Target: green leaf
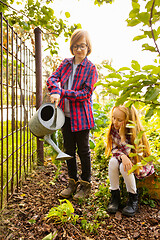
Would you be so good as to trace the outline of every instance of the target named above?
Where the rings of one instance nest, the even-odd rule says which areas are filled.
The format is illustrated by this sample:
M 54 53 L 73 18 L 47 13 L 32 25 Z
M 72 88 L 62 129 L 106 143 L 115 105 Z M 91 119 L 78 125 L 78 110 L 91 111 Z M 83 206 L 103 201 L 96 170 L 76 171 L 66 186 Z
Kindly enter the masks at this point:
M 70 13 L 69 12 L 65 12 L 65 14 L 66 18 L 70 18 Z
M 115 78 L 122 79 L 121 75 L 117 73 L 111 73 L 107 75 L 106 78 Z
M 128 22 L 128 26 L 132 26 L 131 27 L 138 25 L 141 21 L 140 21 L 137 19 L 133 19 L 129 21 Z
M 127 67 L 123 67 L 121 68 L 116 72 L 118 72 L 127 70 L 131 70 L 131 69 Z
M 155 67 L 151 72 L 151 74 L 160 74 L 160 67 Z
M 111 93 L 118 96 L 119 94 L 119 93 L 118 89 L 113 88 L 113 89 L 110 90 L 110 94 Z
M 104 66 L 104 67 L 114 72 L 116 72 L 114 68 L 107 64 L 105 65 Z
M 140 35 L 135 37 L 134 36 L 133 41 L 138 41 L 147 37 L 146 35 Z
M 42 239 L 43 240 L 52 240 L 53 238 L 53 236 L 51 232 L 50 234 L 49 234 Z
M 138 12 L 139 14 L 139 8 L 135 8 L 131 10 L 129 14 L 129 18 L 135 18 L 137 14 Z
M 133 145 L 127 144 L 126 146 L 132 149 L 135 149 L 135 146 Z
M 146 25 L 149 25 L 150 14 L 147 12 L 142 12 L 138 14 L 137 13 L 137 18 Z
M 153 47 L 147 44 L 143 44 L 142 47 L 143 49 L 141 50 L 148 50 L 152 52 L 156 52 L 156 49 Z
M 147 120 L 151 118 L 151 117 L 154 113 L 154 108 L 152 107 L 146 112 L 145 119 Z
M 160 93 L 160 89 L 158 88 L 151 88 L 153 89 L 149 89 L 145 96 L 145 100 L 149 101 L 153 101 L 153 100 L 157 99 L 157 98 Z
M 159 36 L 160 32 L 160 25 L 157 30 L 157 33 Z
M 132 60 L 131 64 L 132 62 L 131 66 L 134 70 L 139 71 L 140 71 L 140 65 L 137 61 L 133 60 Z
M 146 65 L 141 68 L 146 71 L 154 69 L 156 67 L 153 65 Z
M 121 85 L 119 81 L 114 81 L 110 83 L 109 82 L 109 86 L 118 87 L 122 86 Z

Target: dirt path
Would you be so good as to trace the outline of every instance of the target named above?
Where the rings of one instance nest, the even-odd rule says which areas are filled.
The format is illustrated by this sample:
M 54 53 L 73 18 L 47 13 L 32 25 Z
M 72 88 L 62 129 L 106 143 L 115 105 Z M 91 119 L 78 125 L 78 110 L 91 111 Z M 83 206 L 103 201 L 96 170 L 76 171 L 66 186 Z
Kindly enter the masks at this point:
M 71 202 L 75 210 L 75 214 L 78 214 L 79 220 L 75 226 L 71 223 L 59 224 L 49 221 L 43 219 L 52 207 L 59 205 L 59 193 L 67 184 L 67 174 L 65 163 L 62 167 L 58 178 L 55 183 L 53 180 L 57 167 L 51 163 L 47 163 L 45 167 L 37 167 L 33 172 L 26 180 L 22 188 L 18 193 L 13 196 L 8 205 L 1 214 L 0 221 L 0 240 L 12 240 L 16 239 L 21 240 L 27 240 L 31 239 L 40 240 L 44 238 L 48 234 L 52 233 L 52 239 L 77 239 L 75 240 L 84 239 L 92 239 L 96 240 L 101 239 L 119 239 L 123 240 L 132 239 L 160 239 L 160 212 L 159 203 L 157 202 L 156 207 L 152 208 L 147 205 L 140 206 L 140 210 L 135 217 L 130 217 L 130 218 L 123 216 L 120 211 L 113 215 L 99 216 L 95 222 L 95 214 L 97 210 L 95 204 L 95 198 L 94 193 L 101 183 L 97 178 L 93 177 L 92 181 L 93 185 L 92 192 L 92 200 L 85 202 L 77 203 L 70 199 Z M 86 225 L 86 229 L 81 229 L 81 220 L 85 216 L 90 224 Z M 101 224 L 96 231 L 97 222 Z M 93 232 L 91 232 L 91 225 L 93 228 Z

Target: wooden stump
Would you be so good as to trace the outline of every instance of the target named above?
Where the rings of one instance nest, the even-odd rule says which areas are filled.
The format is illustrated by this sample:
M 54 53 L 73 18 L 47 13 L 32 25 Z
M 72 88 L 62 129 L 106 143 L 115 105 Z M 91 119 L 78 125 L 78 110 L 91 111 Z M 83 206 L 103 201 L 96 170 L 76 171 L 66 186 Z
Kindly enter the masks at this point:
M 141 180 L 139 180 L 137 181 L 137 185 L 138 189 L 140 187 L 145 187 L 147 188 L 149 193 L 153 199 L 157 199 L 160 200 L 160 177 L 154 174 Z

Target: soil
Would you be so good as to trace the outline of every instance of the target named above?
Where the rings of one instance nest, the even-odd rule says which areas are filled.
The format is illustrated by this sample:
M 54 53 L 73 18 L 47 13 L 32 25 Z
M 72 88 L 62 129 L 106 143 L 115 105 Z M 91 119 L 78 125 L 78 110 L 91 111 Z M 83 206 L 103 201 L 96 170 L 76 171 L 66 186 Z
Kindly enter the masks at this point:
M 63 164 L 56 180 L 54 181 L 57 170 L 57 166 L 49 160 L 45 163 L 45 166 L 38 166 L 26 179 L 18 193 L 14 193 L 8 204 L 1 213 L 0 220 L 0 240 L 12 240 L 16 239 L 21 240 L 25 240 L 32 239 L 41 240 L 46 236 L 50 234 L 47 239 L 65 239 L 70 240 L 74 239 L 79 240 L 92 240 L 90 239 L 99 240 L 112 239 L 114 240 L 119 239 L 123 240 L 132 239 L 143 239 L 147 240 L 152 239 L 160 239 L 160 205 L 159 201 L 155 201 L 155 207 L 151 207 L 148 205 L 139 205 L 139 212 L 133 217 L 127 217 L 122 215 L 120 211 L 115 214 L 109 214 L 107 213 L 100 215 L 96 207 L 97 198 L 95 193 L 102 182 L 93 173 L 92 182 L 92 191 L 91 198 L 84 201 L 75 202 L 71 197 L 69 200 L 74 208 L 75 212 L 79 217 L 76 223 L 69 221 L 63 223 L 54 219 L 45 219 L 45 217 L 51 208 L 60 205 L 59 198 L 60 200 L 59 193 L 66 186 L 68 181 L 66 165 Z M 85 228 L 82 228 L 81 220 L 85 218 L 88 221 L 84 223 Z

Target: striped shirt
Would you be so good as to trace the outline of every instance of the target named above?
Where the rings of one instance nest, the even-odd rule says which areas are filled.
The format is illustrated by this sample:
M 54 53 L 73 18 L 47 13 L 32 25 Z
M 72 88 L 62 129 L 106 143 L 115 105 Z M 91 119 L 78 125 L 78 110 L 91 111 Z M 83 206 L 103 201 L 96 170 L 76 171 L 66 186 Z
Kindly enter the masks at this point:
M 70 111 L 71 125 L 71 130 L 74 132 L 93 128 L 94 124 L 92 105 L 92 94 L 94 89 L 94 85 L 98 78 L 98 74 L 95 65 L 89 61 L 87 57 L 77 66 L 73 82 L 71 89 L 65 89 L 65 84 L 69 78 L 72 72 L 72 66 L 74 58 L 64 59 L 60 65 L 56 70 L 49 78 L 47 81 L 48 91 L 49 89 L 50 94 L 60 94 L 61 98 L 59 106 L 64 112 L 65 104 L 65 97 L 69 100 Z

